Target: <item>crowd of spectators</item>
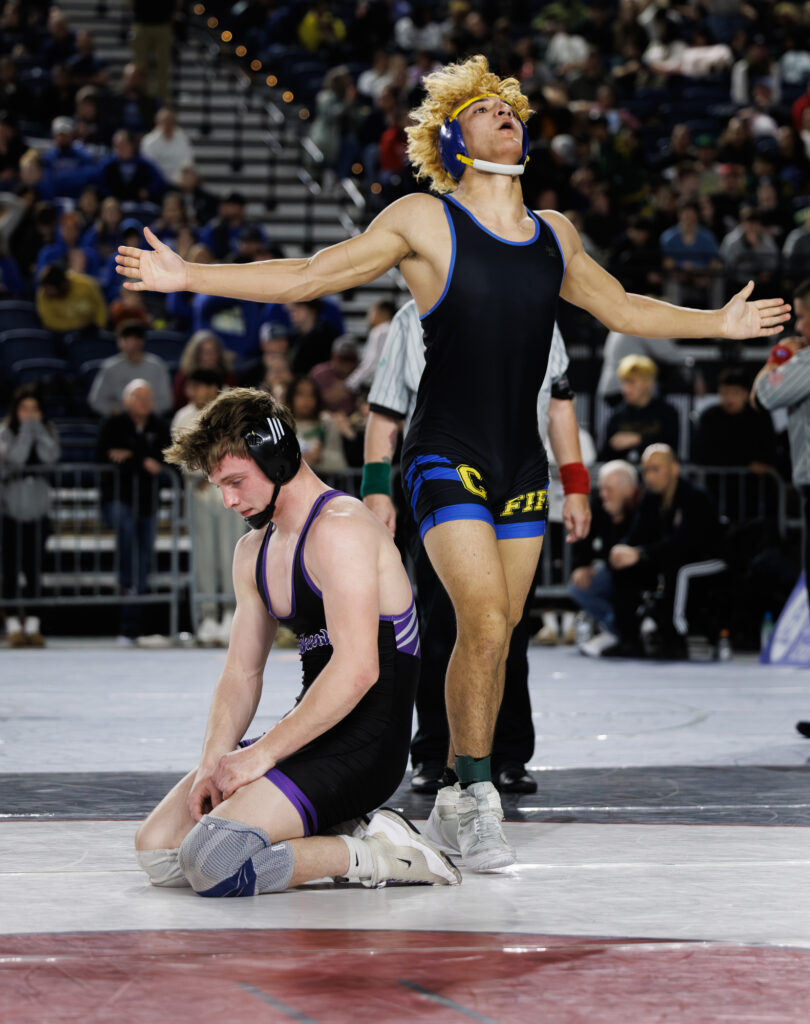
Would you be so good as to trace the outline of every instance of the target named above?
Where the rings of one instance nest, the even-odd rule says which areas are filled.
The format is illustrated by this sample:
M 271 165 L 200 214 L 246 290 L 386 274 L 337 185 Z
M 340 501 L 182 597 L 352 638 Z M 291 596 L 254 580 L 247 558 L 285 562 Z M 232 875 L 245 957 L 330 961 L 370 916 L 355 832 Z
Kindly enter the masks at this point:
M 586 249 L 632 290 L 692 305 L 717 306 L 752 278 L 758 295 L 789 294 L 810 269 L 810 17 L 792 3 L 652 3 L 647 0 L 561 4 L 514 0 L 505 4 L 459 0 L 434 4 L 364 2 L 210 5 L 246 49 L 309 103 L 310 119 L 301 121 L 335 180 L 354 175 L 367 189 L 369 208 L 420 187 L 408 170 L 404 142 L 409 109 L 421 99 L 420 78 L 439 64 L 483 51 L 496 73 L 516 76 L 531 100 L 530 159 L 523 181 L 527 206 L 565 211 L 581 232 Z M 147 65 L 170 41 L 173 17 L 184 5 L 136 3 L 133 59 L 117 74 L 106 64 L 90 32 L 73 30 L 65 13 L 44 3 L 9 1 L 0 12 L 0 299 L 33 301 L 39 327 L 51 333 L 53 366 L 44 368 L 36 400 L 58 418 L 82 417 L 109 428 L 159 423 L 164 434 L 171 416 L 193 416 L 204 387 L 264 386 L 293 407 L 306 459 L 321 473 L 361 464 L 365 397 L 396 304 L 384 300 L 369 308 L 367 338 L 348 337 L 339 304 L 331 300 L 264 305 L 182 293 L 161 296 L 124 290 L 113 261 L 118 244 L 140 244 L 144 225 L 194 262 L 261 260 L 283 254 L 237 190 L 216 196 L 195 167 L 194 143 L 172 107 L 170 82 Z M 599 459 L 637 465 L 650 444 L 668 445 L 673 458 L 787 475 L 788 463 L 767 415 L 749 404 L 750 376 L 740 362 L 710 383 L 720 400 L 691 425 L 665 398 L 673 366 L 685 363 L 677 345 L 613 334 L 607 338 L 598 396 L 614 406 L 599 434 Z M 23 356 L 6 366 L 0 405 L 14 408 L 32 373 Z M 227 625 L 228 608 L 207 603 L 200 612 L 212 636 Z M 136 557 L 122 588 L 139 593 L 143 568 Z M 122 516 L 105 501 L 107 520 L 121 533 Z M 116 464 L 112 446 L 99 443 L 98 459 Z M 143 509 L 145 543 L 153 510 Z M 222 576 L 208 566 L 206 580 Z

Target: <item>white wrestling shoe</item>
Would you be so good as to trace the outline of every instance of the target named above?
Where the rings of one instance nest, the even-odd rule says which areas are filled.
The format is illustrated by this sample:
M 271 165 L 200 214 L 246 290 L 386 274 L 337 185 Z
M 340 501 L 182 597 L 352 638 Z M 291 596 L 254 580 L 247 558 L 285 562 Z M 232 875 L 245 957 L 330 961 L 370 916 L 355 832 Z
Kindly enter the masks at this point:
M 492 782 L 480 782 L 472 784 L 460 792 L 457 802 L 458 824 L 458 843 L 464 866 L 479 872 L 487 872 L 511 865 L 517 860 L 515 852 L 506 839 L 501 824 L 503 816 L 499 793 Z
M 380 888 L 392 883 L 407 884 L 456 885 L 461 883 L 461 874 L 452 861 L 437 849 L 404 817 L 391 809 L 383 808 L 372 815 L 365 835 L 361 841 L 369 847 L 373 863 L 373 872 L 371 878 L 361 880 L 365 887 Z
M 460 785 L 457 783 L 452 786 L 444 786 L 438 790 L 433 808 L 424 828 L 424 835 L 432 844 L 447 854 L 459 856 L 461 852 L 458 841 L 458 802 L 461 795 Z

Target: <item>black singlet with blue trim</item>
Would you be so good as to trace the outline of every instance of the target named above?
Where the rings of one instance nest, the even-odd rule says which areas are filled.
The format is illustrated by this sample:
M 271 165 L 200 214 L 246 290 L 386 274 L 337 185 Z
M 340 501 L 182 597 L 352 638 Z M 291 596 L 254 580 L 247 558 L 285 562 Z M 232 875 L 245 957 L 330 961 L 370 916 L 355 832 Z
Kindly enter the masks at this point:
M 543 220 L 526 210 L 536 227 L 533 237 L 525 242 L 512 242 L 494 235 L 452 197 L 442 197 L 452 239 L 451 259 L 444 291 L 437 303 L 421 318 L 426 348 L 426 366 L 419 385 L 415 410 L 406 439 L 402 460 L 404 466 L 420 453 L 441 453 L 466 458 L 491 480 L 509 481 L 534 451 L 545 457 L 538 434 L 537 397 L 546 372 L 559 293 L 564 273 L 564 258 L 554 230 Z

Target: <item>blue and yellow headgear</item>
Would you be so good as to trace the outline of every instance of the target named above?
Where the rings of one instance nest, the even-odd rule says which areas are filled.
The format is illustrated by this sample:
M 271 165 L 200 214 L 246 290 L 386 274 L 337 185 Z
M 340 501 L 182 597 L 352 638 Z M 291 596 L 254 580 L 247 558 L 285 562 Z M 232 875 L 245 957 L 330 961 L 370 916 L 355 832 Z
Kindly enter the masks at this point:
M 466 101 L 455 109 L 445 120 L 439 129 L 439 153 L 442 165 L 453 178 L 459 180 L 467 166 L 494 173 L 513 174 L 522 174 L 528 159 L 528 150 L 529 142 L 526 124 L 519 118 L 522 128 L 522 151 L 519 165 L 503 165 L 472 158 L 468 154 L 461 129 L 457 119 L 462 111 L 477 101 L 488 97 L 503 98 L 494 93 L 484 93 Z

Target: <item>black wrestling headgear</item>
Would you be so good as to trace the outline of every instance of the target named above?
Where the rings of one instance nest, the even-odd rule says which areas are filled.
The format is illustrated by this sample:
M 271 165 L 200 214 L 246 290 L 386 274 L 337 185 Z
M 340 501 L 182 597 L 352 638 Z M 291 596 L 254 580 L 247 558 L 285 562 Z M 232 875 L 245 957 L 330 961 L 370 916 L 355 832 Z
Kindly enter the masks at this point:
M 261 529 L 271 521 L 280 487 L 294 477 L 301 465 L 301 450 L 295 432 L 279 417 L 268 417 L 264 422 L 252 426 L 243 436 L 250 455 L 265 475 L 275 486 L 271 501 L 262 512 L 245 518 L 251 529 Z

